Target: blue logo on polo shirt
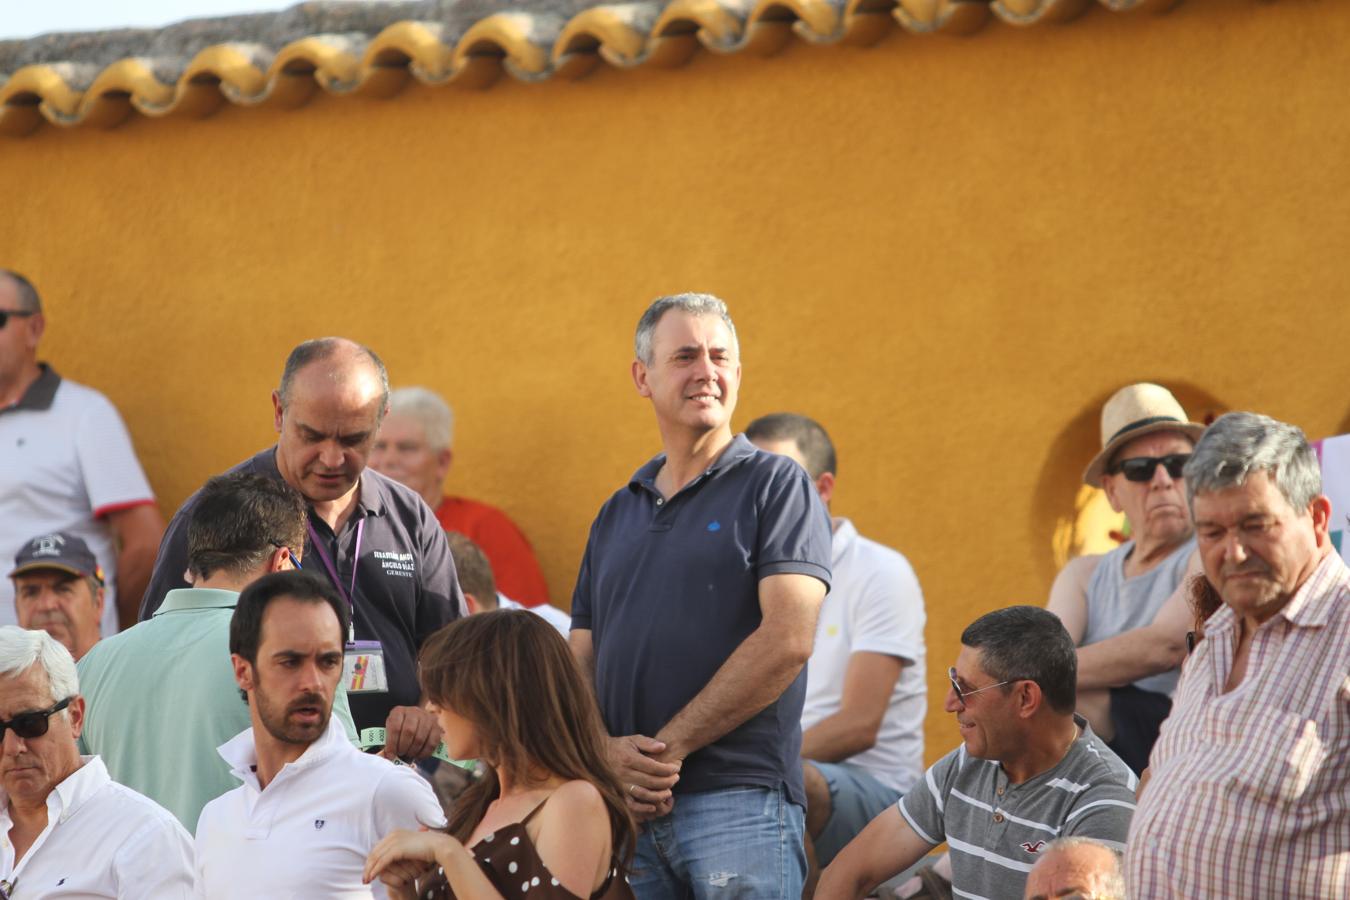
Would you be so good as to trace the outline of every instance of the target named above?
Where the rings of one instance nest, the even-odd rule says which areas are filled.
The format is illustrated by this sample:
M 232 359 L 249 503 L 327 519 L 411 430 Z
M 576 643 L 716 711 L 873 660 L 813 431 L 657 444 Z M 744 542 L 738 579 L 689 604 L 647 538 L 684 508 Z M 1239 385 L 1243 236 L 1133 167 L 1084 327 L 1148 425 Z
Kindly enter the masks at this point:
M 721 526 L 719 521 L 715 520 L 708 524 L 707 529 L 710 532 L 715 532 L 720 530 Z

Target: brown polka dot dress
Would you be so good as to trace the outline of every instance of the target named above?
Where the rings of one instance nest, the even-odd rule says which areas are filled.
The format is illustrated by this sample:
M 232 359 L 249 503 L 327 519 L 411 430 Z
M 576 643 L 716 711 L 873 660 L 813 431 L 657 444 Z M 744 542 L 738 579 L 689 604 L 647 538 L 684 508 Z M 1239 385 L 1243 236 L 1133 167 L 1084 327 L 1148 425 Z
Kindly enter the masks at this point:
M 540 858 L 526 830 L 526 825 L 548 800 L 544 800 L 520 822 L 511 824 L 485 836 L 469 850 L 483 873 L 503 897 L 527 900 L 584 900 L 562 886 Z M 590 900 L 635 900 L 635 895 L 615 864 L 599 889 L 590 895 Z M 418 894 L 426 900 L 452 900 L 455 896 L 443 875 L 439 872 Z

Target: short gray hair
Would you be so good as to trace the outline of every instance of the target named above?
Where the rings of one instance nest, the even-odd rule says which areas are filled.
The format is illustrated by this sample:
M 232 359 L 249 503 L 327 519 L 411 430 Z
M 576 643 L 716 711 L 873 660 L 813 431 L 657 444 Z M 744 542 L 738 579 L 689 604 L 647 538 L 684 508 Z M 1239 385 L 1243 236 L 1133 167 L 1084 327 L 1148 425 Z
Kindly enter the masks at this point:
M 31 281 L 20 273 L 12 270 L 0 268 L 0 277 L 7 278 L 15 287 L 20 312 L 42 313 L 42 309 L 40 296 Z
M 18 677 L 36 663 L 40 663 L 47 676 L 52 704 L 79 694 L 79 683 L 74 659 L 68 649 L 44 631 L 23 629 L 17 626 L 2 626 L 0 630 L 0 675 Z
M 1262 415 L 1248 412 L 1233 412 L 1222 416 L 1209 426 L 1195 447 L 1184 469 L 1188 499 L 1192 507 L 1196 493 L 1217 491 L 1244 484 L 1253 473 L 1265 471 L 1292 508 L 1301 513 L 1321 494 L 1322 487 L 1319 463 L 1301 428 Z
M 1039 856 L 1043 859 L 1053 852 L 1062 852 L 1090 848 L 1106 851 L 1114 862 L 1109 872 L 1096 873 L 1097 877 L 1094 884 L 1083 886 L 1090 890 L 1093 900 L 1126 900 L 1126 890 L 1121 865 L 1121 854 L 1114 848 L 1099 840 L 1082 836 L 1069 836 L 1054 840 L 1042 850 Z
M 428 388 L 416 386 L 395 389 L 389 393 L 389 413 L 407 416 L 415 420 L 423 427 L 428 445 L 434 452 L 452 447 L 454 419 L 453 411 L 441 396 Z
M 653 361 L 652 338 L 655 328 L 663 316 L 672 309 L 696 316 L 718 316 L 728 328 L 734 345 L 739 353 L 738 340 L 734 324 L 724 301 L 713 295 L 701 293 L 682 293 L 660 297 L 652 302 L 639 320 L 635 337 L 635 355 L 645 365 L 651 365 Z

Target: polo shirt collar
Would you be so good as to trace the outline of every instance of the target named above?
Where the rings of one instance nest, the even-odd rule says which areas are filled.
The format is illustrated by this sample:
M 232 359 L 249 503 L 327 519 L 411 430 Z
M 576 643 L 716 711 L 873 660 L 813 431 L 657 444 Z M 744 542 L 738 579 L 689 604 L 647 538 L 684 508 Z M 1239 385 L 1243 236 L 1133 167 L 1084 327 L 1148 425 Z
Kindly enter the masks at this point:
M 22 410 L 43 411 L 50 409 L 54 401 L 55 394 L 62 380 L 60 375 L 47 363 L 39 363 L 41 374 L 27 389 L 21 398 L 14 404 L 2 411 L 18 411 Z
M 831 518 L 834 525 L 832 540 L 832 569 L 837 571 L 844 556 L 856 541 L 858 534 L 856 528 L 849 519 L 843 517 Z
M 274 779 L 273 784 L 289 771 L 292 775 L 320 764 L 344 749 L 355 749 L 349 741 L 344 728 L 336 715 L 330 715 L 329 723 L 323 735 L 307 747 L 299 758 L 285 764 Z M 257 759 L 253 728 L 249 728 L 219 747 L 217 752 L 230 766 L 235 777 L 256 788 L 258 783 L 255 770 Z
M 58 815 L 57 821 L 63 821 L 71 816 L 86 802 L 111 781 L 109 774 L 101 758 L 95 756 L 81 756 L 82 766 L 57 785 L 48 798 L 49 810 L 49 823 L 54 812 Z M 59 797 L 59 809 L 52 806 L 52 796 Z
M 742 433 L 735 435 L 732 441 L 707 469 L 690 483 L 686 488 L 731 467 L 761 451 Z M 636 490 L 641 488 L 654 489 L 654 480 L 667 459 L 664 451 L 651 459 L 636 471 L 629 482 L 629 489 Z
M 233 609 L 237 604 L 238 592 L 218 589 L 198 588 L 185 588 L 168 591 L 160 608 L 153 615 L 158 616 L 166 612 L 207 609 Z
M 383 515 L 388 501 L 388 479 L 366 466 L 359 477 L 360 488 L 357 505 L 358 512 L 370 515 Z M 278 479 L 283 480 L 276 461 L 277 446 L 274 446 L 257 454 L 253 460 L 253 469 L 259 474 Z

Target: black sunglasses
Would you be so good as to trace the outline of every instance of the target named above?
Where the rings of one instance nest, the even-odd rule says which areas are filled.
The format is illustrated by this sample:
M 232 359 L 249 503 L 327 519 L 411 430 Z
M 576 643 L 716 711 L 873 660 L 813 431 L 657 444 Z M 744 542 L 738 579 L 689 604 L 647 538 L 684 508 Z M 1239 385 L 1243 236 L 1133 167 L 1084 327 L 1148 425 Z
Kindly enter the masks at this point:
M 68 706 L 74 697 L 68 697 L 48 709 L 24 713 L 18 715 L 7 721 L 0 721 L 0 740 L 2 740 L 6 731 L 11 730 L 19 737 L 25 739 L 32 739 L 44 736 L 48 732 L 50 717 Z
M 5 328 L 10 317 L 30 317 L 36 314 L 36 311 L 13 310 L 0 310 L 0 329 Z
M 1147 482 L 1152 480 L 1157 466 L 1162 464 L 1172 479 L 1179 479 L 1183 477 L 1184 466 L 1190 457 L 1190 453 L 1180 453 L 1159 457 L 1135 457 L 1116 461 L 1108 470 L 1109 474 L 1123 474 L 1126 479 L 1133 482 Z

